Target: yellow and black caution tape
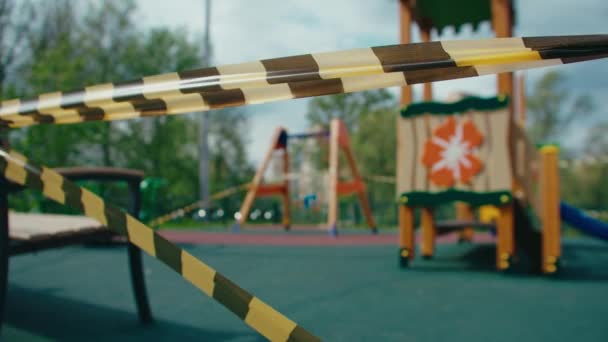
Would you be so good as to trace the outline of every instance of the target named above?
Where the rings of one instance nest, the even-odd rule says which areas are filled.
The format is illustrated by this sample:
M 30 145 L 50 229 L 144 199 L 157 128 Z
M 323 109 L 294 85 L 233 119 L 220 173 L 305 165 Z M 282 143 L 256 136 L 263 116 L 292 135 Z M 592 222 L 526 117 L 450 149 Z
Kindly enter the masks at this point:
M 591 60 L 608 57 L 608 35 L 517 38 L 504 38 L 469 41 L 446 41 L 387 46 L 277 58 L 146 77 L 133 81 L 90 86 L 78 91 L 46 93 L 29 100 L 8 100 L 0 103 L 0 127 L 24 127 L 42 123 L 51 124 L 75 123 L 89 121 L 106 121 L 149 116 L 169 115 L 297 98 L 336 94 L 470 77 Z M 302 328 L 230 281 L 205 264 L 153 232 L 150 228 L 114 207 L 107 205 L 96 195 L 69 182 L 50 169 L 33 167 L 22 155 L 0 151 L 1 170 L 10 181 L 40 190 L 48 197 L 58 202 L 81 209 L 86 215 L 96 219 L 113 230 L 128 237 L 131 242 L 170 266 L 204 292 L 221 303 L 266 337 L 279 341 L 291 340 L 304 341 L 318 339 Z
M 46 93 L 30 100 L 10 100 L 2 102 L 0 108 L 0 125 L 11 127 L 29 126 L 41 123 L 72 123 L 88 121 L 105 121 L 147 116 L 169 115 L 220 108 L 315 96 L 353 92 L 373 89 L 470 77 L 583 61 L 608 57 L 608 35 L 587 35 L 583 36 L 567 36 L 445 41 L 375 47 L 325 53 L 320 53 L 270 59 L 146 77 L 131 81 L 90 86 L 78 91 Z
M 86 215 L 96 220 L 113 231 L 126 237 L 132 243 L 170 267 L 203 292 L 220 303 L 265 337 L 273 341 L 319 341 L 319 339 L 277 311 L 186 251 L 173 244 L 136 219 L 117 208 L 104 202 L 101 198 L 90 191 L 70 182 L 54 171 L 45 167 L 39 168 L 29 163 L 25 157 L 17 153 L 0 150 L 0 171 L 7 180 L 42 192 L 44 196 L 57 202 L 81 210 Z
M 195 209 L 208 206 L 211 202 L 216 201 L 248 189 L 251 183 L 246 183 L 237 186 L 231 187 L 215 193 L 211 195 L 208 199 L 202 200 L 197 201 L 188 205 L 181 207 L 161 216 L 154 219 L 149 222 L 149 225 L 153 227 L 157 227 L 166 222 L 182 217 Z

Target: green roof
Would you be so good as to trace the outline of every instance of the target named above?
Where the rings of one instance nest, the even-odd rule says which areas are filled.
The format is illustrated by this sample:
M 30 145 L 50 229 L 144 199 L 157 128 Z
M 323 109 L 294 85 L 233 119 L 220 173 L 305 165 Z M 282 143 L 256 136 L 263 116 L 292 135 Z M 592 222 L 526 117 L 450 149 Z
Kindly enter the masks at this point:
M 508 107 L 509 103 L 509 97 L 505 96 L 491 97 L 485 98 L 473 96 L 468 96 L 456 102 L 448 102 L 450 103 L 429 101 L 410 104 L 402 108 L 400 113 L 403 118 L 408 118 L 426 114 L 437 115 L 450 115 L 467 112 L 472 110 L 477 111 L 493 111 Z
M 471 24 L 474 31 L 478 29 L 480 23 L 487 21 L 491 22 L 492 18 L 491 5 L 491 0 L 418 0 L 412 5 L 414 20 L 422 27 L 436 28 L 439 34 L 447 27 L 453 27 L 457 33 L 464 24 Z M 513 4 L 511 10 L 513 14 Z

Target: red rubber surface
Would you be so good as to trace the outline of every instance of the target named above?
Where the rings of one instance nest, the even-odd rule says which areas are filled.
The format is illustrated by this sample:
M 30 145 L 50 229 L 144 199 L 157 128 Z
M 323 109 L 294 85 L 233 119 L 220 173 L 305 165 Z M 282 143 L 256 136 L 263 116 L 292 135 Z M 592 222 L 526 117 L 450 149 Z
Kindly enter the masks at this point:
M 397 234 L 393 233 L 382 233 L 375 235 L 368 233 L 351 233 L 339 235 L 338 237 L 331 237 L 325 232 L 320 232 L 317 234 L 291 234 L 287 232 L 265 233 L 257 233 L 239 232 L 235 233 L 227 232 L 205 232 L 189 230 L 164 230 L 159 233 L 171 241 L 178 243 L 192 244 L 223 245 L 261 245 L 284 246 L 352 246 L 379 245 L 396 246 L 398 242 Z M 473 243 L 486 243 L 494 241 L 494 237 L 490 233 L 475 233 Z M 437 237 L 437 243 L 456 243 L 458 240 L 458 233 L 451 233 Z

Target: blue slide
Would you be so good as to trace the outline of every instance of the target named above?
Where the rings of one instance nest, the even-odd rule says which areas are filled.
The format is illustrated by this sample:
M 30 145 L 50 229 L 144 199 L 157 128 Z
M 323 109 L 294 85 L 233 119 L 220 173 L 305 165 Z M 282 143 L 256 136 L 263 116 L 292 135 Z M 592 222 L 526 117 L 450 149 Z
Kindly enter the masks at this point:
M 593 237 L 608 241 L 608 223 L 603 222 L 588 215 L 579 209 L 564 202 L 560 202 L 560 213 L 562 220 L 580 230 L 584 233 Z

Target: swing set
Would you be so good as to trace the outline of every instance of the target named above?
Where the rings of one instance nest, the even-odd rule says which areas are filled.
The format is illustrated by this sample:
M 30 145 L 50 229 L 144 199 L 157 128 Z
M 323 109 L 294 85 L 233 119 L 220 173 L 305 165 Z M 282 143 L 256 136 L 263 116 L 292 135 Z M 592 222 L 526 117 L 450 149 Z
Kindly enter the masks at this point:
M 282 223 L 285 230 L 289 230 L 291 226 L 290 177 L 289 153 L 288 146 L 290 141 L 315 138 L 327 138 L 329 142 L 329 178 L 327 192 L 328 212 L 326 229 L 331 236 L 336 236 L 339 213 L 339 197 L 356 194 L 366 220 L 367 225 L 372 232 L 376 233 L 377 229 L 366 193 L 366 185 L 358 169 L 351 147 L 348 131 L 344 123 L 338 119 L 333 119 L 328 130 L 291 134 L 283 127 L 276 128 L 265 156 L 256 173 L 250 185 L 244 201 L 240 209 L 234 228 L 236 231 L 245 224 L 256 198 L 271 196 L 281 196 L 283 212 Z M 269 168 L 271 160 L 278 154 L 282 160 L 281 181 L 268 184 L 263 182 L 264 175 Z M 344 154 L 352 179 L 347 181 L 340 179 L 340 150 Z

